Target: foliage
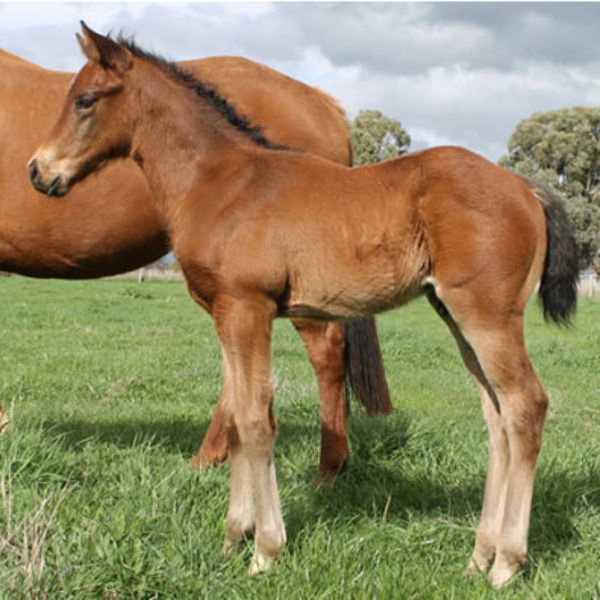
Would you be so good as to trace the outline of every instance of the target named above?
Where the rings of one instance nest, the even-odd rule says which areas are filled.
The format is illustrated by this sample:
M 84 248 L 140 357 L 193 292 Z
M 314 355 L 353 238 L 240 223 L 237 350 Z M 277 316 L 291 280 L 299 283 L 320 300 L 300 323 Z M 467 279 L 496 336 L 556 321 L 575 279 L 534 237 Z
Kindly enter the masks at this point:
M 587 267 L 599 258 L 600 246 L 600 206 L 591 203 L 584 198 L 580 197 L 575 197 L 566 200 L 566 208 L 575 233 L 580 261 L 580 266 L 583 268 Z
M 412 140 L 399 121 L 390 118 L 375 110 L 361 110 L 352 122 L 350 131 L 355 165 L 366 165 L 393 158 L 406 152 Z
M 251 549 L 250 543 L 230 557 L 220 554 L 230 475 L 226 466 L 199 473 L 186 466 L 208 425 L 220 387 L 221 357 L 210 320 L 189 299 L 181 282 L 150 281 L 142 284 L 143 294 L 133 294 L 131 280 L 41 281 L 9 276 L 1 279 L 2 330 L 0 399 L 12 414 L 11 430 L 0 438 L 0 598 L 13 598 L 367 598 L 498 599 L 482 575 L 468 581 L 461 575 L 473 545 L 487 465 L 487 437 L 475 388 L 465 370 L 451 336 L 425 300 L 380 317 L 378 325 L 395 411 L 388 417 L 368 420 L 354 405 L 350 424 L 352 463 L 333 485 L 312 486 L 318 458 L 319 426 L 317 386 L 301 342 L 288 322 L 279 319 L 274 325 L 273 374 L 279 432 L 274 455 L 289 543 L 274 571 L 250 579 L 246 575 Z M 526 335 L 532 358 L 551 398 L 534 496 L 528 572 L 501 592 L 502 599 L 543 598 L 598 598 L 598 540 L 600 536 L 600 374 L 598 367 L 600 301 L 582 299 L 573 329 L 547 327 L 533 302 L 528 314 Z
M 587 267 L 593 259 L 600 246 L 600 108 L 575 107 L 534 114 L 518 124 L 508 143 L 508 154 L 499 161 L 501 165 L 545 184 L 565 198 L 567 210 L 572 220 L 576 234 L 582 265 Z

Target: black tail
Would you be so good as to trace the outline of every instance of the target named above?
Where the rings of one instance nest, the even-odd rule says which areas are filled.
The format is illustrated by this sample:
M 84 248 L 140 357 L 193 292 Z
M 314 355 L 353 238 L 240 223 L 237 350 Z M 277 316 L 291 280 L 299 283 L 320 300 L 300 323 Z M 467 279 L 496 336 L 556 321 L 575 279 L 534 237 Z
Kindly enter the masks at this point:
M 541 203 L 545 212 L 547 231 L 547 249 L 543 273 L 541 279 L 539 293 L 542 303 L 545 320 L 551 319 L 559 324 L 569 324 L 571 316 L 576 309 L 577 295 L 577 285 L 579 272 L 577 247 L 570 222 L 561 199 L 549 190 L 533 182 L 527 181 Z
M 346 379 L 355 397 L 365 406 L 368 415 L 380 415 L 389 414 L 392 409 L 391 400 L 384 370 L 382 357 L 374 319 L 370 318 L 347 322 L 344 326 L 346 337 L 345 359 Z

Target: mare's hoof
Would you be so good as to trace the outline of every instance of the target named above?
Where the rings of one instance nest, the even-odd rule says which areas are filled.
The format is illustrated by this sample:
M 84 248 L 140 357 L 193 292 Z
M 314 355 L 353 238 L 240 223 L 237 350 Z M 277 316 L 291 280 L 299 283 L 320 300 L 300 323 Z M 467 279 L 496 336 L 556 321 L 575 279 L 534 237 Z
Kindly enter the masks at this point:
M 188 462 L 188 466 L 189 466 L 195 469 L 200 470 L 207 469 L 212 466 L 216 466 L 226 461 L 227 459 L 227 453 L 215 453 L 209 456 L 205 455 L 201 450 Z
M 189 466 L 195 469 L 200 470 L 206 468 L 207 468 L 211 465 L 205 463 L 202 458 L 199 454 L 197 454 L 188 462 L 188 466 Z
M 348 465 L 348 459 L 344 459 L 333 463 L 321 464 L 320 463 L 318 473 L 315 479 L 315 484 L 331 482 L 340 474 L 345 471 Z

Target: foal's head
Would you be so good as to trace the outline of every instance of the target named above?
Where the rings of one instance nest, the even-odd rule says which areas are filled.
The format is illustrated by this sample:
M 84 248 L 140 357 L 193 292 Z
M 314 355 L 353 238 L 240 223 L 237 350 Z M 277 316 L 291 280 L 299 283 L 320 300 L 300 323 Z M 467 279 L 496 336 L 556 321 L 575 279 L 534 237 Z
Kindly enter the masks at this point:
M 137 116 L 135 94 L 126 85 L 128 73 L 133 63 L 133 57 L 129 51 L 109 38 L 95 33 L 82 22 L 82 35 L 76 36 L 88 61 L 73 80 L 62 113 L 50 132 L 46 142 L 38 149 L 28 165 L 30 179 L 36 189 L 51 196 L 61 196 L 67 193 L 72 183 L 83 178 L 109 157 L 129 155 L 131 138 Z

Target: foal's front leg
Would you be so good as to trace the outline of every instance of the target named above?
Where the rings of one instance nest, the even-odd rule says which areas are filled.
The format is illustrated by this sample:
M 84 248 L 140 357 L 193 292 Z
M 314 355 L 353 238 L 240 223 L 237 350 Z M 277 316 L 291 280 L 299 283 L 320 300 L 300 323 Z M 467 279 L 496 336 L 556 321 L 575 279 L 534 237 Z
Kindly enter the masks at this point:
M 220 399 L 221 406 L 222 432 L 225 439 L 224 443 L 232 448 L 230 460 L 230 500 L 227 518 L 228 525 L 223 548 L 224 553 L 228 554 L 243 535 L 253 530 L 255 523 L 255 512 L 252 482 L 250 468 L 245 455 L 242 451 L 237 430 L 233 418 L 233 412 L 232 408 L 234 404 L 233 388 L 233 372 L 225 353 L 223 359 L 223 387 Z
M 275 424 L 272 412 L 273 395 L 270 379 L 270 353 L 271 325 L 276 309 L 271 301 L 261 297 L 242 300 L 228 298 L 220 301 L 215 312 L 215 323 L 231 378 L 231 393 L 226 395 L 225 407 L 228 412 L 227 428 L 230 459 L 232 463 L 230 505 L 226 526 L 225 547 L 230 548 L 253 523 L 252 507 L 255 512 L 255 551 L 249 573 L 254 574 L 268 569 L 282 549 L 286 539 L 279 501 L 272 453 Z M 248 502 L 250 485 L 252 490 L 253 505 Z

